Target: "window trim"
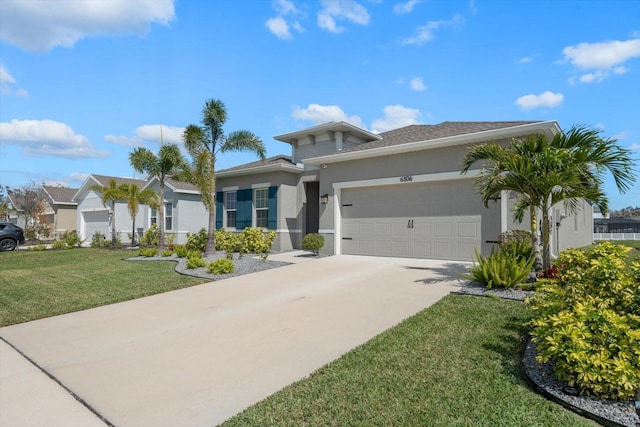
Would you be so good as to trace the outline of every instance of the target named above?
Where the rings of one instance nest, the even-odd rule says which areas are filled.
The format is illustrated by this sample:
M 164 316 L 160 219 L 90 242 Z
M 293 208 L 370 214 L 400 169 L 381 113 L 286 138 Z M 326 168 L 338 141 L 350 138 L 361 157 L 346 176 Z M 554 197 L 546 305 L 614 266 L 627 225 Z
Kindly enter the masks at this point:
M 252 222 L 256 228 L 261 228 L 268 229 L 269 205 L 269 186 L 266 187 L 254 188 L 253 195 L 253 201 L 252 205 L 253 209 L 253 213 Z M 262 226 L 258 225 L 258 211 L 267 213 L 264 219 L 265 225 Z M 258 192 L 264 192 L 264 197 L 259 200 L 264 202 L 264 206 L 258 208 Z
M 223 192 L 223 229 L 237 230 L 238 201 L 237 188 L 233 190 Z M 235 223 L 233 227 L 228 226 L 228 212 L 236 212 Z M 228 194 L 234 194 L 235 196 L 234 203 L 235 201 L 235 208 L 229 209 L 228 206 Z

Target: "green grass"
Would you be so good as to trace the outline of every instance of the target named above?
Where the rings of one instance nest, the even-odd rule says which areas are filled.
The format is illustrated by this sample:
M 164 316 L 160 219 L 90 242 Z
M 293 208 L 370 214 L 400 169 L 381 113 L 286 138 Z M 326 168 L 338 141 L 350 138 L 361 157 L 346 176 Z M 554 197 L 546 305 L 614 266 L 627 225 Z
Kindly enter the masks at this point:
M 287 426 L 380 426 L 403 425 L 457 426 L 591 426 L 595 424 L 568 411 L 536 394 L 526 386 L 519 373 L 520 354 L 525 333 L 523 326 L 527 316 L 522 303 L 495 299 L 450 295 L 434 305 L 315 372 L 308 378 L 289 386 L 226 422 L 224 426 L 268 425 Z
M 0 253 L 0 326 L 4 326 L 123 301 L 195 285 L 207 281 L 199 278 L 180 275 L 174 271 L 175 263 L 163 261 L 124 261 L 125 258 L 137 256 L 137 253 L 123 250 L 93 249 L 88 248 L 56 251 L 20 251 Z

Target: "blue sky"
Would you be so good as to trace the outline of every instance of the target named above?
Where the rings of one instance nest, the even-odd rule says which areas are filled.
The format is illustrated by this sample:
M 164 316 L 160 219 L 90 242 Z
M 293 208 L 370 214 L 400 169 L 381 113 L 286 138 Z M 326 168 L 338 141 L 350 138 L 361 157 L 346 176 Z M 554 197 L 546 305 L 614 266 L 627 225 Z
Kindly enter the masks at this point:
M 31 181 L 78 187 L 89 173 L 133 177 L 127 155 L 138 145 L 158 150 L 161 124 L 165 142 L 181 143 L 182 129 L 189 124 L 199 124 L 201 109 L 207 98 L 221 99 L 229 109 L 225 132 L 244 129 L 254 132 L 266 143 L 268 155 L 289 154 L 289 146 L 273 140 L 273 136 L 334 120 L 345 120 L 376 133 L 414 123 L 431 124 L 452 121 L 556 120 L 564 130 L 577 123 L 597 128 L 640 156 L 640 0 L 581 1 L 381 0 L 262 1 L 258 0 L 1 0 L 0 5 L 0 185 L 18 187 Z M 621 197 L 609 179 L 606 187 L 612 210 L 640 204 L 640 184 Z M 230 153 L 218 158 L 217 169 L 255 160 L 251 155 Z

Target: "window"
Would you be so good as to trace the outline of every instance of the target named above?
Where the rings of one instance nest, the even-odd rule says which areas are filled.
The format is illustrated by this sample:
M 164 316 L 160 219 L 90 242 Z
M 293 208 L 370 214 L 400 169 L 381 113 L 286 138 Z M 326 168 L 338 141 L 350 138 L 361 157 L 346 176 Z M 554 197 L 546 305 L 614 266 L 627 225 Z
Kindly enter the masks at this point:
M 255 189 L 255 227 L 268 228 L 268 188 Z
M 238 192 L 234 191 L 224 193 L 224 203 L 226 218 L 226 228 L 236 228 L 237 220 L 237 193 Z
M 172 203 L 165 203 L 165 230 L 172 230 Z M 153 225 L 158 223 L 158 213 L 156 208 L 151 208 L 151 218 L 150 222 L 152 226 Z

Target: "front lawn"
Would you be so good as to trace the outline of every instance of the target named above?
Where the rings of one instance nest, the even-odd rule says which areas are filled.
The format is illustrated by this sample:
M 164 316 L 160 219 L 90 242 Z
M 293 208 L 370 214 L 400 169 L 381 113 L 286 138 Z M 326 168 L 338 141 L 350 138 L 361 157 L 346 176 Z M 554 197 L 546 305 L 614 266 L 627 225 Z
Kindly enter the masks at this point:
M 311 426 L 366 425 L 490 426 L 591 426 L 595 424 L 568 411 L 538 395 L 528 388 L 520 377 L 521 348 L 525 334 L 523 325 L 527 318 L 524 305 L 519 302 L 455 295 L 450 295 L 434 305 L 315 372 L 308 378 L 289 386 L 226 422 L 224 426 L 269 425 Z
M 140 262 L 123 260 L 128 257 L 137 256 L 137 252 L 121 250 L 77 248 L 68 250 L 46 251 L 20 251 L 0 253 L 0 326 L 4 326 L 123 301 L 186 287 L 206 282 L 204 279 L 180 275 L 174 271 L 175 263 L 163 261 L 154 262 L 150 261 Z

